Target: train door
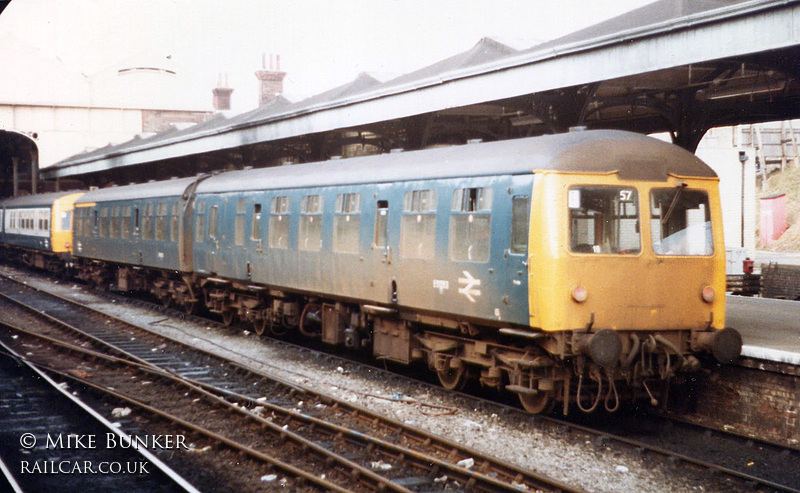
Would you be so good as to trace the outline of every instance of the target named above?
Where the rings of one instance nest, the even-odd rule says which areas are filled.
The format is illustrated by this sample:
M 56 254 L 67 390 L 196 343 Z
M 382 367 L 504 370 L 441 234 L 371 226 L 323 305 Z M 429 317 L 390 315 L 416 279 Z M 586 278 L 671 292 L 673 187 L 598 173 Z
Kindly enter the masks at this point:
M 372 267 L 370 271 L 370 290 L 374 299 L 386 303 L 393 303 L 397 301 L 397 287 L 390 274 L 394 253 L 389 235 L 389 201 L 385 199 L 379 199 L 374 202 L 374 225 L 372 243 Z
M 212 273 L 216 273 L 219 272 L 220 262 L 220 245 L 218 229 L 219 215 L 219 205 L 213 205 L 209 208 L 208 229 L 208 243 L 209 247 L 207 257 L 207 266 Z
M 136 258 L 131 259 L 135 263 L 139 262 L 139 258 L 141 255 L 141 210 L 140 206 L 137 204 L 133 206 L 133 226 L 132 237 L 131 239 L 133 248 L 131 250 L 131 255 Z
M 532 183 L 530 177 L 525 176 L 521 177 L 512 177 L 512 186 L 508 188 L 510 203 L 510 207 L 504 211 L 497 211 L 507 216 L 500 224 L 507 224 L 507 230 L 497 236 L 501 238 L 506 271 L 499 278 L 504 281 L 503 294 L 502 318 L 519 323 L 528 323 L 528 250 L 531 198 Z
M 207 199 L 196 199 L 194 205 L 193 229 L 192 248 L 187 249 L 194 263 L 193 268 L 195 271 L 207 274 L 213 270 L 213 264 L 208 263 L 212 260 L 209 244 L 206 240 L 207 232 Z M 192 221 L 192 215 L 187 215 L 185 220 Z M 188 236 L 185 240 L 189 241 Z

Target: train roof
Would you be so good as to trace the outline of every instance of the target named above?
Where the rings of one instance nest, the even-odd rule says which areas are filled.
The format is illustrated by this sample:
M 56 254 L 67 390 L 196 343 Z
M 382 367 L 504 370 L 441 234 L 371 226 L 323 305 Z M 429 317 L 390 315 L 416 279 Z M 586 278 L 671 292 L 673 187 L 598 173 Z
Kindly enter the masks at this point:
M 71 190 L 73 191 L 57 192 L 42 194 L 21 196 L 14 198 L 5 199 L 0 202 L 0 208 L 31 207 L 37 207 L 52 206 L 53 202 L 58 199 L 69 195 L 82 192 L 83 191 Z
M 197 193 L 218 193 L 250 190 L 393 182 L 414 180 L 532 173 L 547 170 L 566 172 L 601 173 L 616 173 L 622 179 L 666 181 L 668 175 L 713 178 L 717 176 L 713 170 L 693 154 L 672 144 L 631 132 L 608 130 L 588 130 L 553 135 L 407 152 L 394 153 L 313 163 L 227 172 L 209 178 L 198 185 Z
M 181 196 L 189 185 L 198 179 L 197 177 L 189 177 L 156 182 L 152 182 L 122 186 L 116 186 L 88 191 L 85 195 L 76 201 L 76 204 L 125 200 L 145 199 L 152 198 L 175 197 Z

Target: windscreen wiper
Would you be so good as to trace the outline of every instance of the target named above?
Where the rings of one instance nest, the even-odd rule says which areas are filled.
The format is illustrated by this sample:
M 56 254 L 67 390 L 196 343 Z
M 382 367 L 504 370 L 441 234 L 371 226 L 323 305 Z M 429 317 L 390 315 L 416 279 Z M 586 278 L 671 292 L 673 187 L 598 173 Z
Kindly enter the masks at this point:
M 686 183 L 682 183 L 678 185 L 676 192 L 666 213 L 661 220 L 661 225 L 666 224 L 674 210 L 675 207 L 683 191 L 689 185 Z

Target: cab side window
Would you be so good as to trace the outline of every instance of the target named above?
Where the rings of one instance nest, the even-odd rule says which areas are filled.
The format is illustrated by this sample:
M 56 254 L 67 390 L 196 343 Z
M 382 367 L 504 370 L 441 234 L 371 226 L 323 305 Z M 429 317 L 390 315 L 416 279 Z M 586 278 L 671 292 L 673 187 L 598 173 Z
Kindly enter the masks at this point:
M 523 255 L 527 254 L 528 248 L 529 219 L 530 209 L 530 198 L 526 196 L 513 196 L 512 202 L 511 239 L 510 254 Z

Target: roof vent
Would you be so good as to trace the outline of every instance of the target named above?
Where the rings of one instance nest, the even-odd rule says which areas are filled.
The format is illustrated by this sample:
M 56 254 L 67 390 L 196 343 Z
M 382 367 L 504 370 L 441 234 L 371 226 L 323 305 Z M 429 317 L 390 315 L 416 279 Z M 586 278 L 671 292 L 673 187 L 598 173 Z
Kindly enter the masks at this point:
M 471 139 L 467 140 L 467 144 L 478 144 L 483 142 L 483 139 L 477 138 L 479 139 Z
M 395 149 L 391 149 L 390 152 L 391 154 L 395 154 L 404 152 L 404 149 L 402 148 L 393 148 Z
M 341 155 L 335 155 L 337 156 L 332 156 L 331 155 L 330 160 L 341 160 L 342 158 L 342 156 Z
M 582 126 L 575 126 L 569 127 L 569 130 L 568 130 L 570 133 L 575 132 L 580 132 L 588 130 L 588 127 L 586 126 L 580 125 Z

